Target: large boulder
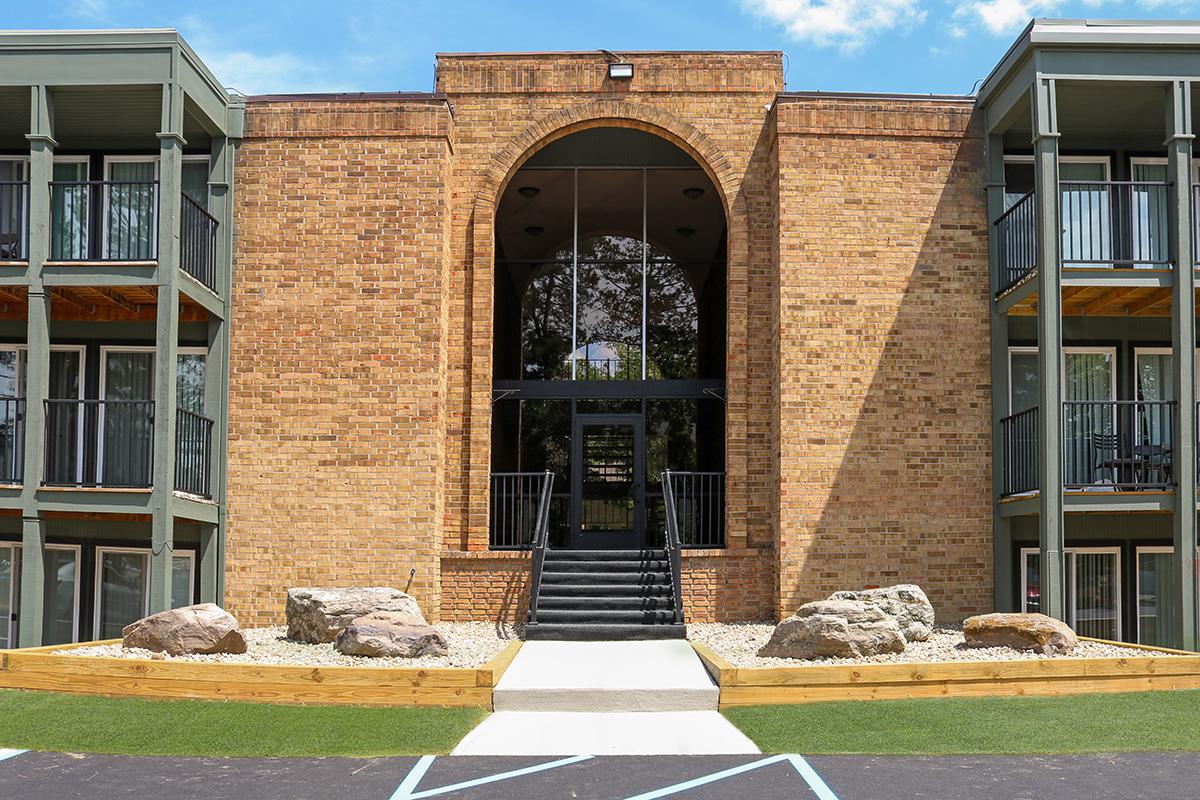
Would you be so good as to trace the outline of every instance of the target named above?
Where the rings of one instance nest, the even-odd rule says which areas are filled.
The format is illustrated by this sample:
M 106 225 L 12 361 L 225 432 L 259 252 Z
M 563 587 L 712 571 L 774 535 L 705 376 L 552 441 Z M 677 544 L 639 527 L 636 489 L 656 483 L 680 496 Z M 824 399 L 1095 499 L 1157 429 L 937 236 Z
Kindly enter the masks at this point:
M 1078 643 L 1076 635 L 1065 623 L 1039 613 L 993 613 L 968 618 L 964 623 L 963 631 L 967 647 L 1009 647 L 1021 650 L 1035 650 L 1046 655 L 1061 655 L 1071 652 Z
M 426 621 L 413 597 L 397 589 L 386 587 L 355 587 L 334 589 L 289 588 L 286 606 L 287 638 L 312 643 L 324 643 L 334 641 L 338 633 L 355 619 L 377 611 L 397 612 L 406 615 L 410 625 L 426 626 Z
M 830 596 L 829 600 L 856 600 L 866 602 L 878 607 L 895 620 L 907 642 L 927 640 L 932 633 L 934 622 L 934 609 L 922 589 L 915 584 L 901 584 L 888 587 L 853 591 L 839 591 Z
M 176 656 L 188 654 L 246 653 L 247 644 L 235 618 L 216 604 L 202 603 L 157 613 L 130 624 L 122 630 L 124 647 L 144 649 Z
M 424 624 L 413 624 L 409 615 L 404 612 L 378 611 L 356 618 L 337 634 L 334 646 L 337 651 L 347 655 L 378 657 L 415 657 L 425 655 L 444 655 L 447 651 L 447 643 L 440 633 L 432 627 Z
M 807 603 L 799 608 L 795 615 L 781 622 L 776 628 L 768 642 L 759 652 L 760 656 L 803 659 L 822 657 L 856 658 L 886 653 L 899 653 L 905 649 L 906 642 L 896 621 L 876 605 L 858 600 L 827 600 Z

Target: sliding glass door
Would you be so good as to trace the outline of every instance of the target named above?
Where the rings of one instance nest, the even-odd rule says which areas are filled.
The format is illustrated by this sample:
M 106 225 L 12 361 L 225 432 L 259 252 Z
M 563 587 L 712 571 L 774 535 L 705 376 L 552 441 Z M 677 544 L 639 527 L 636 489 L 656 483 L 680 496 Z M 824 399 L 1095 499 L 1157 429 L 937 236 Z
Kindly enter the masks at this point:
M 109 157 L 105 163 L 107 187 L 105 202 L 104 249 L 106 259 L 143 261 L 156 259 L 157 255 L 157 206 L 156 195 L 158 160 L 150 158 L 126 158 Z
M 78 571 L 81 549 L 78 545 L 47 544 L 44 549 L 44 576 L 42 634 L 42 644 L 49 645 L 72 643 L 79 640 L 79 590 Z M 0 648 L 19 646 L 22 546 L 15 544 L 0 544 Z
M 148 614 L 151 550 L 144 548 L 97 548 L 96 555 L 95 639 L 119 638 L 124 627 Z M 172 557 L 171 588 L 171 607 L 176 608 L 191 605 L 194 588 L 194 553 L 188 551 L 174 553 Z
M 154 378 L 154 347 L 135 348 L 101 348 L 101 404 L 98 481 L 105 485 L 137 487 L 150 485 L 152 476 Z
M 1067 587 L 1067 623 L 1079 635 L 1110 640 L 1120 640 L 1123 630 L 1121 620 L 1121 588 L 1120 547 L 1069 547 L 1064 549 Z M 1021 585 L 1021 611 L 1033 613 L 1040 611 L 1040 562 L 1038 548 L 1021 548 L 1020 553 Z

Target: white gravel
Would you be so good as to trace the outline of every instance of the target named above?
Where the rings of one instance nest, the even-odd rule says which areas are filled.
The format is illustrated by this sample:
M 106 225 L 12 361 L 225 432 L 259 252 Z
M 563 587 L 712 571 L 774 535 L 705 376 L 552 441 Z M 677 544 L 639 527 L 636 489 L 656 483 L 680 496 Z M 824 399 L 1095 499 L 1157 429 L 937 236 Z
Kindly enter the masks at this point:
M 248 646 L 247 653 L 240 654 L 191 655 L 174 657 L 136 648 L 125 648 L 119 644 L 93 646 L 54 651 L 62 655 L 108 657 L 213 663 L 248 663 L 295 666 L 342 666 L 408 668 L 477 668 L 499 654 L 510 642 L 522 638 L 522 626 L 484 622 L 462 622 L 458 623 L 441 623 L 435 626 L 447 641 L 449 652 L 443 656 L 424 656 L 413 658 L 377 658 L 344 655 L 335 651 L 332 643 L 310 644 L 286 639 L 284 626 L 243 630 Z
M 928 641 L 909 643 L 901 654 L 884 654 L 862 658 L 823 658 L 808 660 L 757 656 L 759 650 L 769 639 L 776 625 L 756 623 L 726 624 L 693 624 L 688 625 L 688 638 L 708 646 L 736 667 L 746 668 L 815 665 L 848 665 L 870 663 L 907 663 L 1012 660 L 1028 660 L 1052 658 L 1102 658 L 1159 657 L 1173 654 L 1081 641 L 1068 656 L 1047 656 L 1031 651 L 1021 651 L 1006 647 L 966 648 L 961 629 L 949 626 L 936 628 Z

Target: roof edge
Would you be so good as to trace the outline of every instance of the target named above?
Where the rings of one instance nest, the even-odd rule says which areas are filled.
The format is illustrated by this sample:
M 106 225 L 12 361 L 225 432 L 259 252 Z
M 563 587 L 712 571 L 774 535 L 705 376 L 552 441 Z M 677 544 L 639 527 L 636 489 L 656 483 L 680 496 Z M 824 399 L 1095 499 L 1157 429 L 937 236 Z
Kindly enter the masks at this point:
M 448 98 L 443 92 L 344 92 L 322 93 L 277 93 L 245 96 L 245 103 L 263 102 L 320 102 L 325 101 L 348 102 L 383 101 L 415 101 L 446 102 Z

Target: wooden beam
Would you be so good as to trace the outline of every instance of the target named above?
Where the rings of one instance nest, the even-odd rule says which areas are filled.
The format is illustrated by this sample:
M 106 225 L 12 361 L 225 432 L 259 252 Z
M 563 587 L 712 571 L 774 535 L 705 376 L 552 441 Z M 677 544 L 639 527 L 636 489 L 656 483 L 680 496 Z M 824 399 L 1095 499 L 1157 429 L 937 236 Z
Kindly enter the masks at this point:
M 94 291 L 107 299 L 114 304 L 128 311 L 133 314 L 137 314 L 140 308 L 138 304 L 130 300 L 112 289 L 103 287 L 92 287 Z
M 1063 288 L 1062 293 L 1062 300 L 1065 305 L 1070 299 L 1089 288 L 1085 286 L 1068 286 Z
M 1165 301 L 1170 300 L 1172 292 L 1170 287 L 1155 290 L 1140 298 L 1130 303 L 1126 307 L 1126 313 L 1130 315 L 1134 315 L 1153 306 Z
M 16 289 L 0 287 L 0 300 L 3 300 L 7 302 L 24 303 L 26 302 L 26 297 L 19 294 Z
M 1138 290 L 1139 287 L 1126 287 L 1122 286 L 1113 288 L 1091 301 L 1081 306 L 1081 313 L 1086 315 L 1094 313 L 1105 308 L 1120 299 Z
M 71 290 L 63 287 L 52 288 L 52 296 L 90 312 L 95 310 L 95 305 L 86 301 Z

